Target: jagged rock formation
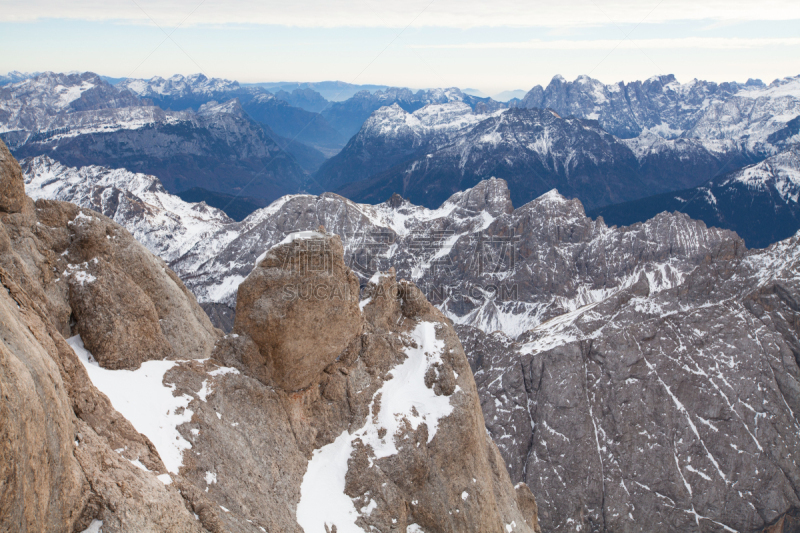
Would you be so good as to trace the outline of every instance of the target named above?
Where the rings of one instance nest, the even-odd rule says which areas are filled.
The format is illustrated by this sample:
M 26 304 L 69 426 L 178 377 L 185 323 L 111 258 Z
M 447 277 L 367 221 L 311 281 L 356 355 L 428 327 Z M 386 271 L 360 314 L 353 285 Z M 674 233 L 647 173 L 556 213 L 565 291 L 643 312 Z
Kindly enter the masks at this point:
M 726 130 L 730 132 L 778 117 L 789 108 L 796 108 L 798 95 L 798 76 L 773 81 L 768 87 L 759 80 L 749 80 L 744 84 L 733 82 L 719 84 L 695 79 L 683 84 L 679 83 L 672 74 L 641 81 L 606 85 L 587 76 L 580 76 L 571 83 L 556 75 L 547 87 L 535 86 L 518 105 L 527 108 L 551 108 L 561 115 L 597 120 L 605 130 L 621 138 L 634 138 L 645 132 L 656 133 L 667 139 L 681 137 L 710 138 Z M 739 132 L 737 138 L 745 137 Z
M 800 149 L 796 145 L 757 164 L 723 175 L 704 186 L 645 198 L 631 202 L 604 207 L 590 212 L 590 216 L 601 216 L 610 223 L 624 225 L 644 221 L 663 211 L 679 211 L 714 226 L 725 227 L 736 231 L 750 247 L 764 247 L 791 236 L 800 228 L 800 210 L 798 202 L 800 198 Z
M 622 138 L 636 137 L 644 130 L 653 130 L 670 135 L 690 128 L 708 105 L 718 101 L 723 101 L 737 93 L 742 87 L 735 83 L 718 83 L 694 80 L 681 85 L 673 75 L 656 76 L 645 81 L 636 81 L 626 84 L 622 82 L 608 85 L 584 75 L 571 82 L 566 81 L 562 76 L 556 75 L 545 89 L 537 85 L 527 93 L 518 106 L 528 108 L 551 108 L 561 115 L 598 120 L 605 130 Z M 754 80 L 749 86 L 760 87 L 759 82 Z
M 241 289 L 238 333 L 222 338 L 177 277 L 121 227 L 100 214 L 66 203 L 25 197 L 20 210 L 7 201 L 0 219 L 0 311 L 3 342 L 0 346 L 0 400 L 2 451 L 1 530 L 68 532 L 101 529 L 105 532 L 143 531 L 212 532 L 409 530 L 414 531 L 538 531 L 536 502 L 525 484 L 512 484 L 496 446 L 486 434 L 477 392 L 465 355 L 450 323 L 411 282 L 395 282 L 394 273 L 375 277 L 367 299 L 360 301 L 357 278 L 344 264 L 340 239 L 321 233 L 300 234 L 266 253 Z M 20 168 L 1 177 L 6 189 L 21 190 Z M 1 143 L 2 171 L 16 163 Z M 342 301 L 319 287 L 352 290 Z M 303 285 L 312 286 L 313 306 L 304 297 Z M 293 286 L 301 287 L 292 300 L 285 295 Z

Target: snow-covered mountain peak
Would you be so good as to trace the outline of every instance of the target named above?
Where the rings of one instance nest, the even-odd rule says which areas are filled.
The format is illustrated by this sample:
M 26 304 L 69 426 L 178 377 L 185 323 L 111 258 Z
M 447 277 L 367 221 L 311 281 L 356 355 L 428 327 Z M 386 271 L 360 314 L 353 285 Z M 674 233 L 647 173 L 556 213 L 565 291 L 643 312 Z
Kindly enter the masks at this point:
M 240 89 L 239 82 L 218 78 L 209 78 L 199 73 L 186 76 L 177 74 L 165 79 L 158 76 L 149 79 L 127 79 L 120 82 L 119 87 L 123 87 L 142 97 L 156 97 L 160 96 L 183 97 L 191 94 L 200 95 L 208 95 L 223 92 L 235 91 Z
M 725 178 L 719 185 L 723 186 L 735 182 L 743 184 L 749 188 L 765 190 L 772 187 L 784 201 L 797 204 L 800 199 L 800 147 L 796 146 L 790 149 L 769 158 L 757 164 L 746 167 L 735 172 Z
M 800 98 L 800 75 L 797 75 L 773 81 L 769 86 L 760 86 L 746 87 L 736 95 L 749 98 L 759 98 L 763 97 L 776 98 L 784 96 L 788 96 Z
M 203 116 L 207 116 L 215 114 L 224 113 L 238 115 L 244 115 L 244 111 L 238 98 L 234 98 L 223 102 L 211 101 L 199 107 L 197 114 Z
M 472 126 L 492 115 L 475 113 L 469 105 L 460 101 L 443 103 L 429 104 L 420 109 L 410 113 L 401 108 L 397 103 L 377 109 L 364 124 L 358 137 L 373 136 L 388 138 L 402 136 L 416 136 L 422 138 L 439 135 L 448 135 Z M 505 110 L 493 113 L 498 114 Z
M 96 74 L 89 72 L 78 74 L 67 74 L 48 72 L 43 73 L 11 84 L 5 87 L 17 104 L 36 106 L 58 112 L 68 109 L 71 103 L 79 99 L 84 92 L 99 86 L 109 85 Z

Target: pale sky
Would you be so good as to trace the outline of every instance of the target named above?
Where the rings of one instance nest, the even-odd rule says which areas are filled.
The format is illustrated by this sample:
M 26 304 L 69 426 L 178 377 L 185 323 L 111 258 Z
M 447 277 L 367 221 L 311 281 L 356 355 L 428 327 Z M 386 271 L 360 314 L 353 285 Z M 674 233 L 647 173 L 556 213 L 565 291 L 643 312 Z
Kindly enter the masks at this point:
M 645 79 L 657 74 L 673 73 L 681 80 L 746 81 L 750 76 L 768 81 L 800 73 L 800 1 L 631 0 L 539 1 L 412 0 L 388 3 L 369 0 L 287 1 L 76 0 L 68 2 L 48 0 L 0 1 L 0 71 L 88 70 L 114 77 L 148 77 L 198 73 L 246 82 L 334 80 L 415 87 L 472 87 L 489 94 L 547 84 L 555 73 L 570 79 L 584 73 L 607 83 Z

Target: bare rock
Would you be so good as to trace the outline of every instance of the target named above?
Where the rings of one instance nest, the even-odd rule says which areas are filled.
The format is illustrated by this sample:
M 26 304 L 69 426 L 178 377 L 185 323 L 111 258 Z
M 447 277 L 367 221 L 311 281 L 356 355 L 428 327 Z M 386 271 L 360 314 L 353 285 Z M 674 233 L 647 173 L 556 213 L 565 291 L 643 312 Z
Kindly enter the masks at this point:
M 152 301 L 127 274 L 104 260 L 95 260 L 86 263 L 84 269 L 77 270 L 69 276 L 70 302 L 76 322 L 76 331 L 80 334 L 85 346 L 94 355 L 101 366 L 110 369 L 137 369 L 143 361 L 154 359 L 169 359 L 174 353 L 159 324 L 159 317 Z
M 25 194 L 24 182 L 21 169 L 19 164 L 2 141 L 0 141 L 0 212 L 13 213 L 17 213 L 22 211 L 26 203 L 30 201 Z
M 130 366 L 138 359 L 170 356 L 186 359 L 208 357 L 218 334 L 184 286 L 122 228 L 101 216 L 63 202 L 41 202 L 37 207 L 26 197 L 20 212 L 0 213 L 0 389 L 0 517 L 0 531 L 75 533 L 101 521 L 103 531 L 113 533 L 133 531 L 202 533 L 204 524 L 191 513 L 188 497 L 174 485 L 166 485 L 155 476 L 167 472 L 155 446 L 112 406 L 110 400 L 91 383 L 85 368 L 64 338 L 80 332 L 88 339 L 108 335 L 114 340 L 101 343 L 98 354 L 109 356 L 109 366 Z M 0 184 L 10 178 L 6 166 L 0 165 Z
M 340 237 L 313 232 L 308 234 L 275 247 L 268 252 L 239 288 L 234 332 L 250 336 L 259 348 L 266 374 L 279 386 L 287 390 L 297 390 L 309 386 L 329 364 L 333 362 L 358 335 L 363 327 L 359 306 L 359 286 L 357 278 L 345 265 Z
M 81 509 L 75 509 L 75 501 L 80 502 L 85 478 L 72 451 L 75 432 L 71 407 L 57 366 L 32 334 L 17 304 L 5 289 L 0 291 L 0 360 L 0 456 L 0 531 L 68 531 Z

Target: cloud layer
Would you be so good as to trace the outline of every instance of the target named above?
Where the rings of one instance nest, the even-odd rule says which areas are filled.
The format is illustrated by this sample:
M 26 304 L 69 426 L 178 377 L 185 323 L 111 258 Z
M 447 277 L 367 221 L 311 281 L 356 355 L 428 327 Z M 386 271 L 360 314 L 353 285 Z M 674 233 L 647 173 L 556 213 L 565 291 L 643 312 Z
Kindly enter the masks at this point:
M 69 2 L 50 0 L 0 0 L 0 22 L 23 22 L 44 19 L 112 20 L 140 24 L 156 24 L 164 26 L 211 24 L 261 24 L 300 27 L 382 27 L 430 26 L 458 28 L 489 26 L 528 27 L 568 27 L 607 24 L 637 24 L 644 21 L 651 23 L 694 20 L 744 21 L 763 20 L 800 20 L 800 2 L 771 0 L 702 0 L 637 1 L 629 0 L 581 0 L 557 3 L 550 0 L 534 0 L 524 1 L 498 0 L 491 2 L 480 0 L 409 0 L 402 2 L 390 2 L 371 0 L 312 0 L 308 1 L 208 0 L 110 0 L 76 0 Z
M 534 49 L 545 50 L 636 49 L 714 49 L 721 50 L 757 48 L 775 46 L 800 46 L 800 38 L 713 38 L 690 37 L 686 38 L 636 39 L 566 40 L 553 40 L 549 41 L 535 40 L 519 42 L 501 42 L 469 43 L 430 45 L 411 45 L 415 48 L 446 48 L 469 49 Z

